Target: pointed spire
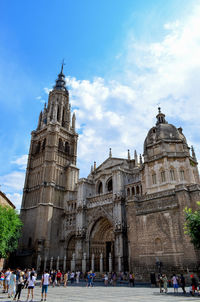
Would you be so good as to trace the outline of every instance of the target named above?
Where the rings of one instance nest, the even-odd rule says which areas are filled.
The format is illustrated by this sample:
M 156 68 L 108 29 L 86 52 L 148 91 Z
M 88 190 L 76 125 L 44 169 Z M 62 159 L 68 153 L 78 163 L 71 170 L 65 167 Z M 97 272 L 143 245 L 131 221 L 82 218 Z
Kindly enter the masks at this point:
M 142 159 L 142 155 L 140 153 L 140 165 L 142 165 L 143 164 Z
M 156 117 L 157 119 L 156 125 L 161 124 L 166 124 L 167 122 L 165 119 L 165 113 L 164 115 L 161 111 L 161 109 L 162 108 L 158 107 L 158 113 Z
M 137 151 L 135 149 L 134 154 L 134 158 L 136 167 L 138 164 L 138 160 Z
M 94 171 L 96 168 L 96 161 L 94 161 Z
M 64 62 L 62 62 L 61 71 L 58 76 L 57 80 L 56 81 L 56 85 L 55 83 L 54 90 L 56 90 L 64 91 L 68 92 L 65 85 L 65 75 L 63 73 L 63 68 Z
M 91 174 L 94 170 L 94 168 L 92 164 L 91 167 Z
M 192 157 L 196 162 L 197 160 L 196 155 L 194 149 L 194 148 L 195 147 L 191 146 Z
M 109 158 L 112 158 L 112 149 L 110 147 L 109 152 Z
M 131 160 L 130 151 L 128 148 L 128 160 Z
M 75 130 L 75 125 L 76 127 L 75 123 L 76 125 L 76 118 L 75 113 L 74 111 L 72 118 L 72 129 Z
M 42 111 L 41 111 L 39 116 L 37 129 L 39 130 L 41 126 L 42 116 Z

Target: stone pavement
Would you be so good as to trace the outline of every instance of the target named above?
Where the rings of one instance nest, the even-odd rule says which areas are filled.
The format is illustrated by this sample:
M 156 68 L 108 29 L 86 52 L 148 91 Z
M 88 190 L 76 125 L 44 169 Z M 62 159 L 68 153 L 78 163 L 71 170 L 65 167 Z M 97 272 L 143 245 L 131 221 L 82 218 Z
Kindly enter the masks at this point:
M 171 287 L 168 294 L 159 294 L 159 288 L 137 287 L 132 288 L 128 287 L 121 286 L 113 287 L 107 287 L 98 286 L 91 288 L 87 288 L 84 286 L 69 286 L 65 288 L 62 286 L 53 288 L 50 286 L 48 290 L 47 302 L 78 302 L 82 301 L 87 302 L 144 302 L 166 302 L 164 301 L 173 302 L 184 302 L 196 300 L 200 301 L 200 297 L 192 297 L 188 295 L 184 296 L 181 293 L 181 289 L 178 295 L 173 295 L 173 290 Z M 37 285 L 34 290 L 34 302 L 39 302 L 41 299 L 41 288 Z M 13 300 L 7 298 L 7 294 L 0 294 L 0 302 L 9 302 Z M 21 301 L 26 301 L 27 293 L 27 289 L 23 289 L 21 297 Z

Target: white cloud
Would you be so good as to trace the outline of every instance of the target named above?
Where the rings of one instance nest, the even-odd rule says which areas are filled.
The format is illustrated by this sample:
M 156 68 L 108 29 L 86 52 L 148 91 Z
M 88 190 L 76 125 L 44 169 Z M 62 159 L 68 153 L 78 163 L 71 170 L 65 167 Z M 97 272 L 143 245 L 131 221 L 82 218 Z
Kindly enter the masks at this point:
M 22 198 L 22 194 L 17 193 L 9 194 L 8 192 L 7 196 L 10 200 L 15 206 L 17 210 L 19 210 L 21 206 Z
M 14 171 L 10 173 L 2 176 L 0 176 L 0 182 L 2 190 L 2 191 L 11 193 L 17 191 L 17 192 L 22 190 L 24 184 L 25 174 L 24 172 Z
M 25 170 L 27 165 L 28 155 L 24 155 L 20 156 L 21 157 L 14 159 L 16 160 L 11 161 L 12 164 L 14 164 L 18 165 L 20 170 Z

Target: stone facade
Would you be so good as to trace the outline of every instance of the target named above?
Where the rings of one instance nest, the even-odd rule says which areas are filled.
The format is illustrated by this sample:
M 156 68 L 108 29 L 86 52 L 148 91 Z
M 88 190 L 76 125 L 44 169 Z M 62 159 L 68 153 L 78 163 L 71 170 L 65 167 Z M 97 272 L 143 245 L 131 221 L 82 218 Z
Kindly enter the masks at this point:
M 13 207 L 11 208 L 15 209 L 15 206 L 8 198 L 4 193 L 0 191 L 0 205 L 4 206 Z
M 22 257 L 24 265 L 31 264 L 42 270 L 45 267 L 87 271 L 91 268 L 97 272 L 110 271 L 135 271 L 137 278 L 143 278 L 152 271 L 164 269 L 168 271 L 190 269 L 196 269 L 199 264 L 199 257 L 183 230 L 184 218 L 183 210 L 186 205 L 195 208 L 196 201 L 200 200 L 200 188 L 196 157 L 193 147 L 190 149 L 181 129 L 167 123 L 165 116 L 159 109 L 156 125 L 150 129 L 144 143 L 144 154 L 138 158 L 136 150 L 132 160 L 128 151 L 127 159 L 113 157 L 110 148 L 109 157 L 98 167 L 94 164 L 88 177 L 78 179 L 79 170 L 76 166 L 77 146 L 78 136 L 75 129 L 75 115 L 71 118 L 71 112 L 68 92 L 65 86 L 63 70 L 61 70 L 55 85 L 49 96 L 48 104 L 40 115 L 37 129 L 32 134 L 21 212 L 21 217 L 24 223 L 23 234 L 18 255 Z

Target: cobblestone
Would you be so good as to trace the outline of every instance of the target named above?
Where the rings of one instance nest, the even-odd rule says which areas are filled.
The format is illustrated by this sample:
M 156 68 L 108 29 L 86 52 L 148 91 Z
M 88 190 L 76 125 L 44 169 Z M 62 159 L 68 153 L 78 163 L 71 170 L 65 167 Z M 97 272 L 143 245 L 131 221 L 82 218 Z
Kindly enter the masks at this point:
M 196 300 L 200 301 L 200 297 L 192 297 L 188 295 L 184 296 L 181 292 L 177 295 L 173 295 L 173 290 L 171 287 L 168 294 L 160 294 L 158 288 L 136 287 L 133 288 L 121 286 L 113 287 L 109 287 L 95 286 L 92 288 L 86 288 L 83 284 L 79 286 L 69 286 L 65 288 L 62 286 L 53 288 L 50 286 L 48 290 L 47 302 L 78 302 L 82 301 L 93 302 L 148 302 L 152 301 L 155 302 L 163 302 L 167 301 L 176 302 L 184 302 Z M 34 290 L 34 302 L 39 302 L 41 299 L 41 288 L 37 285 Z M 0 301 L 5 302 L 9 302 L 12 300 L 7 298 L 7 294 L 0 294 Z M 27 289 L 23 289 L 21 297 L 21 301 L 26 301 L 27 293 Z

